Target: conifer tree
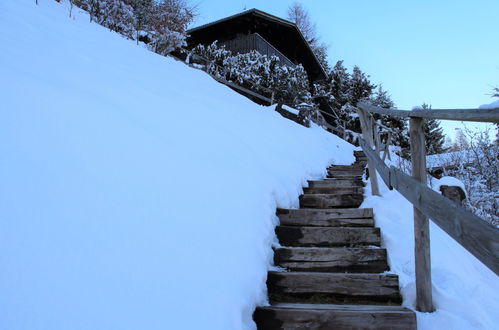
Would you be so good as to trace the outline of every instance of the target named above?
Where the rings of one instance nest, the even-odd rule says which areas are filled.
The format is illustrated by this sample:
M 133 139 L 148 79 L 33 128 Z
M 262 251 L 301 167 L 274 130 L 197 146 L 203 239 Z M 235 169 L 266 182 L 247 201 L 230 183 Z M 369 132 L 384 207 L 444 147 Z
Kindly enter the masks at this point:
M 386 126 L 392 128 L 392 143 L 397 146 L 400 146 L 403 151 L 405 150 L 407 151 L 409 147 L 409 143 L 407 131 L 407 120 L 403 118 L 399 118 L 392 116 L 383 116 L 375 115 L 375 120 L 380 120 Z M 370 98 L 370 103 L 376 106 L 388 109 L 393 108 L 395 105 L 393 101 L 387 91 L 383 89 L 382 85 L 379 85 L 374 95 Z M 382 132 L 383 135 L 387 134 L 386 132 Z
M 327 53 L 328 46 L 319 40 L 319 38 L 317 35 L 316 25 L 311 21 L 309 14 L 307 10 L 301 3 L 295 2 L 288 7 L 288 11 L 287 16 L 289 20 L 296 24 L 299 29 L 323 68 L 327 73 L 330 69 L 328 62 Z
M 426 119 L 423 125 L 423 129 L 425 137 L 426 153 L 429 155 L 443 153 L 445 150 L 444 146 L 445 142 L 445 135 L 443 134 L 443 130 L 440 126 L 440 122 L 435 119 Z M 423 109 L 431 109 L 431 105 L 424 103 L 422 106 Z
M 330 76 L 328 80 L 329 87 L 329 91 L 332 97 L 331 103 L 335 109 L 340 110 L 348 103 L 349 99 L 349 94 L 351 83 L 350 79 L 350 75 L 346 69 L 343 64 L 343 60 L 339 60 L 335 65 L 331 71 Z

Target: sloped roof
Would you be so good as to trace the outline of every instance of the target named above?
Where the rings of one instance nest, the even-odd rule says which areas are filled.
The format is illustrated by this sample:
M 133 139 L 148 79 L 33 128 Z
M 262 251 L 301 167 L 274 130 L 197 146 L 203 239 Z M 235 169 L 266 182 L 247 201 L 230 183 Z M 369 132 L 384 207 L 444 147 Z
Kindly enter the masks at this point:
M 295 23 L 289 21 L 256 9 L 250 9 L 234 15 L 187 30 L 189 36 L 187 41 L 190 47 L 194 46 L 200 43 L 204 44 L 208 44 L 216 40 L 234 37 L 239 33 L 258 33 L 282 53 L 297 64 L 302 64 L 306 71 L 311 81 L 325 79 L 327 75 L 313 51 L 301 32 Z

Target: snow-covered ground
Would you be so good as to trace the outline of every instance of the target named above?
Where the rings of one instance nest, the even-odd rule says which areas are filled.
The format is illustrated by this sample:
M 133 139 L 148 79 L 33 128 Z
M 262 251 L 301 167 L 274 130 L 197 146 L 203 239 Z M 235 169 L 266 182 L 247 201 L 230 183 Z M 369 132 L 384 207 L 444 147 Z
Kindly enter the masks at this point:
M 306 179 L 322 177 L 329 163 L 349 164 L 354 161 L 352 146 L 319 128 L 308 129 L 283 118 L 271 108 L 261 107 L 213 80 L 204 73 L 174 60 L 157 55 L 88 20 L 88 16 L 75 10 L 76 18 L 69 19 L 67 4 L 53 1 L 16 0 L 0 2 L 0 278 L 0 330 L 25 329 L 176 329 L 230 330 L 255 328 L 251 316 L 256 304 L 266 303 L 266 273 L 270 264 L 276 206 L 294 207 Z

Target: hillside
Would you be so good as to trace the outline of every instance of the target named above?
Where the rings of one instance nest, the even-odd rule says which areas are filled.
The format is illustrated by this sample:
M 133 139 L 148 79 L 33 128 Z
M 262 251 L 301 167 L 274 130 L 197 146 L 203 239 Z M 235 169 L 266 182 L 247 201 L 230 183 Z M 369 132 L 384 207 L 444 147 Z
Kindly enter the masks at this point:
M 251 317 L 256 305 L 266 305 L 266 276 L 272 262 L 272 246 L 277 244 L 274 232 L 276 207 L 295 209 L 308 179 L 324 178 L 327 166 L 353 163 L 353 146 L 317 127 L 305 128 L 281 117 L 273 108 L 259 106 L 201 72 L 173 59 L 157 55 L 90 21 L 87 15 L 75 8 L 69 19 L 67 2 L 48 0 L 17 0 L 0 2 L 0 235 L 0 329 L 16 330 L 25 329 L 182 329 L 223 330 L 256 329 Z M 431 223 L 433 293 L 436 313 L 417 313 L 418 329 L 495 329 L 498 325 L 499 278 L 436 226 Z M 382 197 L 371 196 L 368 183 L 362 207 L 373 207 L 377 226 L 382 228 L 382 246 L 388 249 L 390 272 L 399 274 L 404 306 L 415 309 L 415 294 L 412 207 L 396 190 L 389 191 L 380 179 Z
M 276 206 L 289 207 L 296 205 L 306 179 L 322 177 L 329 163 L 346 164 L 353 162 L 352 146 L 319 128 L 308 129 L 284 119 L 271 108 L 258 106 L 207 76 L 172 59 L 159 56 L 89 21 L 88 16 L 75 10 L 75 18 L 69 18 L 67 4 L 44 0 L 37 7 L 33 0 L 0 1 L 0 64 L 1 115 L 0 126 L 0 228 L 0 329 L 250 329 L 254 327 L 251 316 L 255 306 L 266 302 L 265 280 L 271 257 Z

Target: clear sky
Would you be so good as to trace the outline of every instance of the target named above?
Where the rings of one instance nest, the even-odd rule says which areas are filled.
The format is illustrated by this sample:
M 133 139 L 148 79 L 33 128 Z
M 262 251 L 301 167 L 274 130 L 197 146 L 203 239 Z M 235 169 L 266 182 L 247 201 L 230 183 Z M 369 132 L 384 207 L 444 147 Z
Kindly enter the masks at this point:
M 494 100 L 489 95 L 493 86 L 499 86 L 499 0 L 349 0 L 336 1 L 317 0 L 300 2 L 308 9 L 311 19 L 316 23 L 317 31 L 323 41 L 329 45 L 329 57 L 332 64 L 342 58 L 347 68 L 357 65 L 370 76 L 373 83 L 382 83 L 384 88 L 389 91 L 398 108 L 409 109 L 424 102 L 431 104 L 433 108 L 474 108 Z M 191 4 L 197 4 L 199 15 L 192 26 L 204 24 L 252 8 L 256 8 L 285 19 L 288 6 L 295 1 L 291 0 L 192 0 Z M 455 127 L 461 126 L 456 122 L 442 122 L 447 135 L 453 136 Z

